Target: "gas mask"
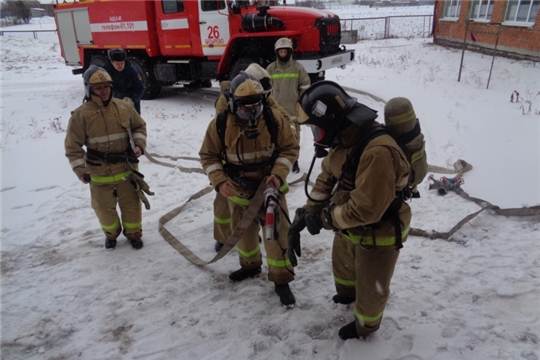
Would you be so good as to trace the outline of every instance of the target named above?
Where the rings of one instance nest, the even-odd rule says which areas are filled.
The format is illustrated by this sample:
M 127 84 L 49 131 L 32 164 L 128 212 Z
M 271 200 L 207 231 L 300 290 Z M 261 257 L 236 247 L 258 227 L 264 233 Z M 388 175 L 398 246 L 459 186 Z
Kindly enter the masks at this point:
M 236 114 L 242 123 L 246 123 L 249 129 L 244 132 L 246 137 L 250 139 L 254 139 L 259 136 L 259 132 L 257 129 L 258 123 L 258 119 L 262 113 L 264 108 L 262 100 L 255 103 L 248 104 L 244 104 L 238 103 Z

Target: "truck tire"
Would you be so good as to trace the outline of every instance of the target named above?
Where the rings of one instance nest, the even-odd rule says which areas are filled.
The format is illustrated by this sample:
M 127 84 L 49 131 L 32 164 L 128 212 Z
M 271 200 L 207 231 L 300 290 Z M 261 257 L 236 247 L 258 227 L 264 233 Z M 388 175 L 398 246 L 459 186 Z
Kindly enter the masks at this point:
M 130 57 L 127 60 L 135 67 L 142 76 L 145 87 L 142 97 L 143 100 L 149 100 L 153 99 L 157 97 L 161 91 L 161 86 L 153 79 L 153 75 L 151 67 L 147 65 L 144 61 L 138 58 Z
M 316 73 L 308 74 L 310 78 L 311 84 L 313 84 L 319 81 L 321 81 L 325 80 L 325 73 L 324 71 L 322 76 L 319 76 L 319 73 Z
M 240 71 L 244 70 L 252 63 L 257 62 L 248 58 L 239 58 L 233 65 L 229 73 L 229 80 L 231 80 L 235 78 L 240 72 Z
M 106 64 L 107 60 L 106 56 L 95 54 L 97 55 L 92 55 L 90 62 L 90 65 L 95 65 L 99 67 L 103 67 Z

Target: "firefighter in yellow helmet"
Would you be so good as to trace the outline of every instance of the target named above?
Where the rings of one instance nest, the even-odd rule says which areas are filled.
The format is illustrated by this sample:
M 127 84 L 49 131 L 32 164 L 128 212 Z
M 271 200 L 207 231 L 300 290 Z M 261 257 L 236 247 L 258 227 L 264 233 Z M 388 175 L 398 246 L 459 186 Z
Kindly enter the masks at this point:
M 272 184 L 279 192 L 277 199 L 282 210 L 287 212 L 285 195 L 288 191 L 286 180 L 299 151 L 298 143 L 288 123 L 279 112 L 267 106 L 262 85 L 255 77 L 243 71 L 232 80 L 229 92 L 230 96 L 227 111 L 218 114 L 209 125 L 199 153 L 202 165 L 213 187 L 227 200 L 231 217 L 231 225 L 234 229 L 244 216 L 251 198 L 265 177 L 267 184 Z M 287 254 L 287 236 L 289 225 L 282 215 L 275 228 L 276 239 L 264 241 L 269 272 L 268 279 L 275 284 L 275 291 L 278 295 L 282 304 L 288 306 L 296 302 L 288 284 L 295 278 Z M 262 256 L 258 239 L 260 225 L 258 219 L 254 219 L 245 231 L 236 246 L 239 256 L 241 268 L 228 276 L 232 281 L 240 281 L 257 275 L 261 272 Z
M 297 121 L 296 103 L 304 91 L 310 86 L 311 82 L 308 74 L 302 64 L 293 59 L 293 44 L 291 40 L 287 38 L 281 38 L 276 41 L 274 48 L 277 56 L 277 60 L 268 65 L 267 70 L 270 76 L 272 82 L 273 94 L 274 99 L 285 109 L 296 126 L 296 134 L 300 142 L 300 128 Z M 294 163 L 293 172 L 297 173 L 300 171 L 298 162 Z
M 103 68 L 91 65 L 83 76 L 85 95 L 82 105 L 73 111 L 67 127 L 65 142 L 65 153 L 75 174 L 85 184 L 90 184 L 91 204 L 105 234 L 105 248 L 112 251 L 116 246 L 118 237 L 122 231 L 135 250 L 143 247 L 142 234 L 142 211 L 140 194 L 140 184 L 135 178 L 134 174 L 138 166 L 138 159 L 144 152 L 146 145 L 146 124 L 133 107 L 127 103 L 112 96 L 112 79 Z M 117 212 L 117 203 L 120 209 L 121 217 Z
M 232 234 L 231 219 L 227 199 L 222 196 L 218 191 L 216 195 L 213 206 L 214 216 L 214 239 L 216 240 L 215 247 L 217 253 Z M 291 127 L 292 131 L 296 134 L 295 123 L 291 121 L 287 113 L 271 96 L 272 88 L 270 77 L 267 71 L 257 63 L 252 63 L 246 68 L 245 73 L 252 75 L 262 84 L 266 103 L 270 108 L 274 109 L 280 113 Z M 215 106 L 217 115 L 227 109 L 230 98 L 229 91 L 231 81 L 221 81 L 220 86 L 221 93 L 216 101 Z

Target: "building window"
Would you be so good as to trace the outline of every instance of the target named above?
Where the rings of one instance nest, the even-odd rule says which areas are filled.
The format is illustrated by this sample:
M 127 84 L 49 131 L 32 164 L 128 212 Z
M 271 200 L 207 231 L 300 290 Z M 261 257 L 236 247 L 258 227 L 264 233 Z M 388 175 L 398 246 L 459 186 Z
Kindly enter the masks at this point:
M 505 18 L 505 22 L 512 22 L 529 23 L 534 24 L 538 11 L 540 4 L 540 0 L 509 0 Z
M 470 19 L 475 20 L 483 21 L 487 21 L 491 20 L 491 17 L 493 9 L 493 0 L 473 0 L 472 2 Z
M 461 0 L 444 0 L 443 18 L 452 18 L 456 19 L 460 16 L 459 15 L 461 4 Z
M 184 12 L 184 1 L 182 0 L 163 0 L 162 3 L 163 14 L 169 14 L 173 13 Z

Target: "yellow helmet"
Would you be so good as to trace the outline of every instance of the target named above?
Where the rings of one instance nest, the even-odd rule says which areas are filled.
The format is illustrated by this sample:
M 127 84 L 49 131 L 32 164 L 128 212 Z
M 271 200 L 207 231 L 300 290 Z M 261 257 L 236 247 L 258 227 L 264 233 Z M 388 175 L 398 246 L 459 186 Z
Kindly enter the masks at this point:
M 107 83 L 112 85 L 113 82 L 111 76 L 107 72 L 107 71 L 102 68 L 95 65 L 91 65 L 85 72 L 83 75 L 84 86 L 85 90 L 85 97 L 90 98 L 91 87 L 98 84 Z
M 264 95 L 263 87 L 256 77 L 245 72 L 246 71 L 241 71 L 239 75 L 238 75 L 232 80 L 230 90 L 229 109 L 243 120 L 255 120 L 262 112 L 263 106 L 262 102 Z M 239 108 L 243 105 L 251 107 L 255 105 L 261 105 L 257 107 L 253 107 L 255 111 L 250 113 L 240 113 Z

